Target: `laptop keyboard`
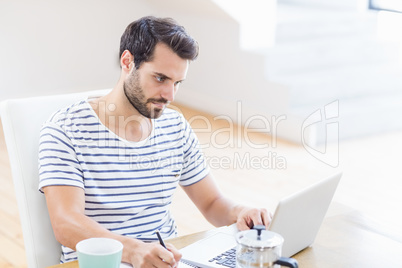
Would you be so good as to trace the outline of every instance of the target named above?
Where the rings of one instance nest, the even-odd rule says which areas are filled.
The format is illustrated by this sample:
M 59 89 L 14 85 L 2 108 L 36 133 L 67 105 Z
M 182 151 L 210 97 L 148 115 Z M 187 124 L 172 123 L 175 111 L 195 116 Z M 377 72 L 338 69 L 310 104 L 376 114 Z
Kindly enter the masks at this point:
M 232 268 L 235 268 L 236 266 L 236 247 L 233 248 L 219 255 L 214 258 L 209 260 L 209 262 L 213 262 L 220 265 Z

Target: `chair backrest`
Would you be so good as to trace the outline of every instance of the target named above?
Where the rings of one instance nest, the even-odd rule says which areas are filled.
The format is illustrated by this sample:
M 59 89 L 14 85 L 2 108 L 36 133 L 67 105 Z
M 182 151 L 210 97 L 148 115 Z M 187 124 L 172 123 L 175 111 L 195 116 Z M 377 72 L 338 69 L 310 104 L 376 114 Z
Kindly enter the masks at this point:
M 59 263 L 61 251 L 60 244 L 56 241 L 50 221 L 44 195 L 38 191 L 38 156 L 39 134 L 42 125 L 50 116 L 53 112 L 88 96 L 93 95 L 105 95 L 109 90 L 98 90 L 79 93 L 50 96 L 8 100 L 1 103 L 0 108 L 0 112 L 10 163 L 13 178 L 23 234 L 28 267 L 45 267 Z

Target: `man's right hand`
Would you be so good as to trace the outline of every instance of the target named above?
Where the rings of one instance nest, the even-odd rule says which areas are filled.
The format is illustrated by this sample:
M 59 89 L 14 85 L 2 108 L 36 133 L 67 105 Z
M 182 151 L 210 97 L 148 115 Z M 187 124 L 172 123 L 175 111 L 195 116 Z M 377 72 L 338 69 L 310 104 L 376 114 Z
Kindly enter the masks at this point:
M 181 258 L 181 254 L 172 244 L 166 243 L 166 249 L 158 243 L 145 243 L 141 241 L 137 240 L 131 240 L 135 243 L 125 243 L 125 246 L 123 254 L 123 260 L 132 264 L 136 268 L 151 268 L 155 267 L 160 268 L 172 268 L 177 267 L 179 262 Z
M 156 267 L 165 268 L 176 267 L 181 257 L 181 253 L 171 244 L 166 244 L 167 250 L 158 243 L 145 243 L 139 240 L 113 233 L 106 229 L 97 222 L 85 215 L 85 194 L 82 188 L 71 186 L 49 186 L 43 188 L 46 198 L 50 217 L 55 235 L 58 241 L 65 246 L 74 250 L 77 243 L 82 240 L 92 237 L 106 237 L 118 240 L 124 244 L 122 262 L 131 263 L 135 268 Z

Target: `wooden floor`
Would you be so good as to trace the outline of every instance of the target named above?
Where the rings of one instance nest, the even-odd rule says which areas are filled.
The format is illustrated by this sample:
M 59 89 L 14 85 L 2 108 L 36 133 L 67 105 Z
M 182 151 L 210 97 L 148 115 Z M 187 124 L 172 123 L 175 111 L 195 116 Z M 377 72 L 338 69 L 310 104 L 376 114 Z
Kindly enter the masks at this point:
M 191 123 L 199 138 L 209 164 L 218 184 L 224 193 L 238 202 L 255 206 L 263 206 L 272 211 L 280 198 L 304 187 L 338 170 L 342 170 L 344 174 L 335 196 L 336 205 L 331 206 L 329 213 L 335 213 L 340 206 L 359 210 L 369 217 L 388 224 L 392 228 L 396 228 L 401 215 L 400 206 L 402 199 L 400 192 L 402 181 L 400 169 L 400 153 L 402 149 L 402 132 L 387 133 L 375 136 L 343 141 L 339 144 L 340 152 L 340 166 L 334 169 L 313 157 L 301 146 L 281 141 L 275 141 L 268 135 L 252 133 L 244 135 L 244 129 L 231 124 L 227 121 L 212 117 L 184 107 L 179 108 Z M 27 267 L 21 228 L 3 132 L 0 124 L 0 198 L 0 267 Z M 182 190 L 178 188 L 172 209 L 181 235 L 207 229 L 212 227 L 199 213 L 184 194 Z M 327 149 L 335 148 L 338 144 L 330 144 Z
M 26 267 L 26 261 L 23 240 L 18 211 L 17 202 L 15 196 L 14 188 L 10 170 L 7 152 L 6 150 L 2 126 L 0 126 L 0 181 L 1 185 L 0 190 L 0 261 L 0 267 Z

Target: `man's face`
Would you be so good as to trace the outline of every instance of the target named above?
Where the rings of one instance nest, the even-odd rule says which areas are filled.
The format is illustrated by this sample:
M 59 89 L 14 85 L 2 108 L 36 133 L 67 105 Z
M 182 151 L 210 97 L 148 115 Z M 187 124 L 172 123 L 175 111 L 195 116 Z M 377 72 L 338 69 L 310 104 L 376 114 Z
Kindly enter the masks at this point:
M 180 84 L 186 77 L 189 63 L 188 60 L 181 58 L 176 54 L 167 46 L 163 44 L 156 44 L 154 53 L 153 60 L 149 62 L 143 62 L 137 70 L 134 68 L 125 80 L 123 86 L 126 97 L 133 106 L 139 113 L 148 118 L 157 118 L 161 116 L 163 111 L 170 102 L 173 101 Z

